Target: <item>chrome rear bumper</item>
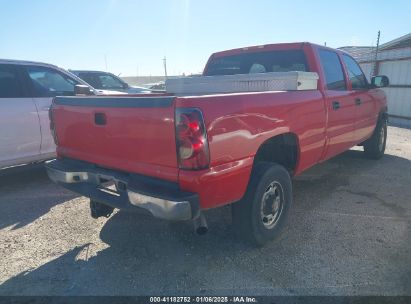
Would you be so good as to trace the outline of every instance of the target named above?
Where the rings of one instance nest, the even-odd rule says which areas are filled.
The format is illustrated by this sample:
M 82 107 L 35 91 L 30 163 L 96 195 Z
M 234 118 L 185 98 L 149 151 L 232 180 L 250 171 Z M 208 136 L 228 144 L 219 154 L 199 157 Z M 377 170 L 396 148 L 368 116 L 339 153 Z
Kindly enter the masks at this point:
M 200 209 L 198 195 L 180 190 L 178 184 L 149 177 L 135 174 L 128 174 L 123 172 L 101 168 L 85 162 L 65 159 L 63 160 L 56 160 L 46 163 L 47 172 L 50 179 L 68 189 L 78 193 L 98 202 L 115 208 L 124 209 L 132 209 L 138 207 L 147 210 L 155 217 L 170 220 L 189 220 L 198 217 Z M 112 185 L 106 188 L 107 183 Z

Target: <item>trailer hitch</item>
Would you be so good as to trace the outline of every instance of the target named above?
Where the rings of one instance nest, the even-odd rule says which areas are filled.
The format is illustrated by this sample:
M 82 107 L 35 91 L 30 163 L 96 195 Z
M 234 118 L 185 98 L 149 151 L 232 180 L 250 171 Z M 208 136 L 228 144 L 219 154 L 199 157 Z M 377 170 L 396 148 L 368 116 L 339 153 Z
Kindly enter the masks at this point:
M 92 218 L 96 219 L 100 217 L 104 217 L 108 218 L 112 213 L 114 209 L 114 208 L 111 207 L 107 205 L 97 202 L 93 200 L 90 200 L 90 209 Z

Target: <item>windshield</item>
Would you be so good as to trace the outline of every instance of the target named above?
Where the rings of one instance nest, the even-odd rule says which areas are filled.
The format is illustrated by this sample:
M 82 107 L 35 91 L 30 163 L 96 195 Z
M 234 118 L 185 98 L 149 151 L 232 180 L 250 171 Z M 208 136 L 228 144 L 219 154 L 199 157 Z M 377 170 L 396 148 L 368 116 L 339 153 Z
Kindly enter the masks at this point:
M 122 89 L 126 88 L 126 83 L 123 82 L 119 79 L 113 75 L 107 73 L 85 72 L 81 72 L 77 75 L 93 87 L 97 89 L 108 90 L 115 90 Z
M 235 55 L 214 58 L 209 62 L 208 67 L 204 74 L 205 76 L 222 75 L 247 74 L 258 73 L 277 72 L 300 71 L 308 71 L 306 60 L 303 50 L 287 50 L 285 51 L 276 51 L 262 52 L 246 53 Z

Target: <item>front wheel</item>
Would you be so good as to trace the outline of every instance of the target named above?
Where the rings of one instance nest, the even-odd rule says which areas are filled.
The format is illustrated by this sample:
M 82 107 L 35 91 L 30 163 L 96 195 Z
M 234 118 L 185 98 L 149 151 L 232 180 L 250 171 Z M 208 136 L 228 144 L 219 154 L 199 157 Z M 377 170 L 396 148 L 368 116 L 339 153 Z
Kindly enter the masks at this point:
M 238 202 L 232 205 L 232 212 L 234 229 L 239 237 L 255 245 L 260 246 L 277 237 L 282 230 L 292 202 L 292 187 L 290 175 L 286 169 L 278 164 L 266 163 L 260 163 L 255 166 L 245 196 Z
M 371 138 L 367 140 L 364 144 L 364 150 L 366 157 L 370 158 L 371 159 L 380 159 L 384 154 L 386 146 L 387 132 L 387 121 L 385 118 L 381 118 L 378 122 L 373 134 Z

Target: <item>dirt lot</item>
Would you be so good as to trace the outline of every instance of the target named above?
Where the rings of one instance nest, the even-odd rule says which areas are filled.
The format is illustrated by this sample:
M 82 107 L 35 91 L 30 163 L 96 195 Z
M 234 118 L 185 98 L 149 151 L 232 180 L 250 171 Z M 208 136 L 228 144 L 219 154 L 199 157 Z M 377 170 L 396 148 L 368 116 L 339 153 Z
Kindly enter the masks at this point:
M 0 172 L 0 295 L 133 295 L 234 294 L 321 295 L 325 294 L 362 295 L 411 295 L 411 130 L 390 127 L 387 155 L 380 161 L 366 160 L 359 149 L 349 151 L 308 171 L 294 180 L 295 201 L 286 230 L 279 241 L 259 249 L 247 247 L 233 237 L 229 207 L 208 212 L 210 232 L 205 236 L 195 236 L 191 223 L 168 223 L 139 215 L 117 212 L 108 219 L 93 220 L 89 215 L 88 201 L 50 182 L 41 165 Z

